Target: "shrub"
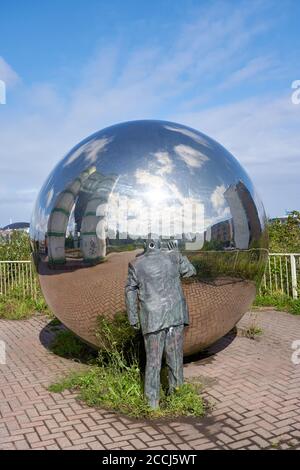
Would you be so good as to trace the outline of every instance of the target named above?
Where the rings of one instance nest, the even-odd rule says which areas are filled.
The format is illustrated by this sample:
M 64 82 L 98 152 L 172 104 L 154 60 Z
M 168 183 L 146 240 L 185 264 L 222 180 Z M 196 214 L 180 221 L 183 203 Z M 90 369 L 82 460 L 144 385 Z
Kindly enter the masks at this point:
M 22 296 L 20 290 L 17 286 L 16 288 L 12 289 L 4 296 L 0 298 L 0 318 L 4 319 L 15 320 L 19 320 L 28 318 L 32 316 L 36 312 L 40 313 L 44 313 L 51 316 L 51 314 L 44 299 L 44 298 L 40 292 L 37 293 L 36 298 L 34 298 L 29 295 Z
M 141 417 L 186 416 L 202 416 L 204 412 L 204 404 L 199 392 L 199 385 L 187 383 L 178 388 L 172 395 L 168 395 L 167 390 L 162 385 L 161 392 L 160 409 L 153 411 L 147 404 L 143 395 L 143 366 L 142 339 L 141 335 L 131 328 L 125 314 L 119 312 L 114 320 L 110 321 L 103 317 L 99 317 L 97 332 L 100 348 L 96 364 L 87 371 L 74 374 L 50 387 L 50 391 L 59 392 L 65 389 L 73 389 L 78 391 L 79 398 L 92 406 L 98 406 L 124 413 L 130 416 Z
M 14 261 L 21 260 L 29 260 L 31 256 L 31 251 L 29 237 L 27 233 L 20 231 L 13 231 L 10 235 L 8 240 L 0 240 L 0 260 L 10 260 Z

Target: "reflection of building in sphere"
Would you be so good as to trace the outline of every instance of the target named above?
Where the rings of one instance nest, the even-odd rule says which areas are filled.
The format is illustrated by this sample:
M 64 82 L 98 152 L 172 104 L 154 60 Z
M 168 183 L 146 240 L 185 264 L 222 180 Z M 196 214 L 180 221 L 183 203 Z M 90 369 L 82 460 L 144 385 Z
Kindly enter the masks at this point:
M 205 233 L 205 241 L 215 241 L 219 242 L 225 247 L 229 247 L 230 241 L 230 240 L 232 240 L 233 233 L 232 235 L 233 229 L 232 220 L 230 219 L 231 220 L 226 220 L 219 222 L 218 222 L 210 227 L 209 227 Z
M 42 188 L 36 203 L 31 225 L 31 238 L 42 288 L 47 301 L 57 317 L 77 334 L 92 344 L 96 344 L 95 329 L 98 315 L 112 317 L 116 313 L 124 310 L 124 291 L 128 262 L 140 253 L 146 238 L 158 238 L 162 240 L 177 240 L 179 248 L 190 258 L 197 270 L 197 278 L 184 283 L 184 289 L 190 310 L 191 324 L 186 331 L 185 354 L 194 352 L 214 341 L 231 329 L 250 305 L 263 272 L 267 245 L 264 211 L 248 176 L 234 157 L 212 139 L 192 129 L 173 123 L 158 121 L 137 121 L 122 124 L 105 129 L 89 137 L 72 149 L 56 167 Z
M 235 247 L 242 249 L 247 249 L 251 241 L 259 240 L 262 230 L 257 208 L 253 198 L 251 194 L 243 182 L 239 181 L 236 185 L 231 186 L 225 191 L 224 196 L 230 208 L 233 219 L 234 235 Z

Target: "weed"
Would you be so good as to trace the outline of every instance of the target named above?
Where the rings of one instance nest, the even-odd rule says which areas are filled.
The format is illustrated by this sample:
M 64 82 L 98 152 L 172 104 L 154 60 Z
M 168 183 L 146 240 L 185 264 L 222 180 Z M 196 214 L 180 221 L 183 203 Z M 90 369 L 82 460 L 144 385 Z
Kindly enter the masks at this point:
M 6 295 L 0 298 L 0 318 L 2 319 L 17 320 L 26 319 L 32 316 L 35 312 L 44 313 L 49 313 L 47 306 L 44 299 L 42 295 L 38 295 L 36 299 L 29 296 L 22 297 L 17 294 L 19 293 L 13 290 Z
M 300 315 L 300 299 L 294 299 L 279 291 L 271 292 L 267 292 L 258 295 L 253 303 L 254 307 L 259 307 L 272 306 L 277 310 L 286 311 L 296 315 Z
M 171 416 L 203 416 L 205 408 L 202 398 L 199 393 L 199 384 L 186 383 L 176 389 L 174 393 L 169 395 L 164 384 L 161 388 L 160 409 L 152 410 L 148 405 L 143 396 L 143 359 L 142 336 L 130 327 L 125 313 L 118 313 L 114 320 L 110 321 L 103 317 L 99 317 L 98 321 L 97 336 L 100 348 L 96 364 L 92 365 L 88 370 L 77 374 L 73 374 L 57 383 L 50 386 L 49 390 L 53 392 L 60 392 L 66 389 L 77 390 L 79 398 L 91 406 L 97 406 L 126 414 L 135 417 L 146 417 L 153 418 Z

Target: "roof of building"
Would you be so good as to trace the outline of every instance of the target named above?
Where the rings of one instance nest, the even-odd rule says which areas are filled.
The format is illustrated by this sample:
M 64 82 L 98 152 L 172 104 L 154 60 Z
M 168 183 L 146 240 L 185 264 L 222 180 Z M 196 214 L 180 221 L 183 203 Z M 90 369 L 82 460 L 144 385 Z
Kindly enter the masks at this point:
M 13 230 L 24 229 L 29 228 L 30 224 L 27 222 L 18 222 L 7 225 L 1 229 L 3 230 Z

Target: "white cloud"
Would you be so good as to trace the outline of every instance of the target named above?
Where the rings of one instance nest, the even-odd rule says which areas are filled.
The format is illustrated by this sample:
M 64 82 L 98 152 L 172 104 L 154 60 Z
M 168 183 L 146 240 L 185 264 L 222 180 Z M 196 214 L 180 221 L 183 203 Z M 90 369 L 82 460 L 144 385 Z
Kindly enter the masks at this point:
M 64 167 L 68 166 L 81 156 L 86 154 L 85 161 L 92 164 L 96 161 L 97 157 L 101 152 L 105 150 L 108 145 L 113 139 L 112 137 L 108 138 L 104 137 L 99 139 L 95 139 L 81 146 L 70 155 L 64 164 Z
M 174 166 L 168 152 L 164 151 L 161 151 L 154 153 L 155 158 L 156 158 L 159 165 L 158 166 L 157 174 L 162 175 L 166 174 L 170 174 L 172 171 Z
M 51 204 L 53 199 L 54 193 L 54 189 L 52 188 L 48 191 L 46 199 L 46 208 L 50 207 Z
M 20 79 L 18 75 L 13 69 L 5 60 L 1 55 L 0 57 L 0 79 L 4 81 L 7 87 L 8 86 L 12 86 L 16 84 Z
M 182 195 L 175 184 L 167 181 L 163 176 L 155 174 L 147 170 L 138 169 L 135 173 L 135 177 L 138 184 L 144 187 L 143 190 L 145 190 L 149 196 L 152 193 L 159 192 L 160 194 L 164 194 L 164 198 L 171 198 L 173 203 L 174 199 L 176 199 L 182 203 L 184 199 Z
M 220 142 L 236 157 L 247 170 L 264 201 L 267 212 L 272 215 L 284 215 L 285 211 L 298 207 L 298 202 L 300 198 L 299 182 L 300 166 L 300 107 L 292 104 L 289 94 L 279 98 L 271 96 L 263 98 L 254 98 L 227 105 L 219 106 L 196 113 L 186 113 L 180 116 L 176 115 L 174 119 L 183 121 L 188 125 L 196 128 L 202 126 L 202 130 Z
M 187 145 L 179 144 L 174 147 L 174 150 L 181 160 L 184 161 L 189 168 L 190 169 L 200 168 L 205 162 L 209 160 L 207 156 L 203 154 L 199 151 Z
M 215 210 L 217 210 L 222 209 L 225 204 L 225 202 L 224 193 L 226 189 L 224 185 L 220 185 L 216 187 L 212 194 L 210 199 Z
M 274 74 L 276 65 L 273 59 L 267 56 L 261 57 L 256 57 L 250 60 L 245 65 L 240 68 L 236 70 L 225 80 L 219 85 L 220 90 L 224 90 L 230 88 L 248 80 L 255 77 L 256 81 L 266 80 L 266 75 L 267 73 L 271 80 L 271 74 Z
M 182 127 L 175 127 L 167 125 L 163 127 L 165 127 L 168 130 L 172 130 L 170 131 L 176 132 L 189 137 L 197 143 L 198 143 L 207 147 L 211 147 L 211 146 L 207 139 L 206 139 L 197 133 L 189 129 Z
M 216 186 L 216 187 L 212 194 L 210 198 L 212 205 L 218 216 L 218 218 L 222 218 L 229 217 L 230 215 L 230 211 L 229 206 L 228 208 L 224 195 L 226 188 L 223 184 Z

